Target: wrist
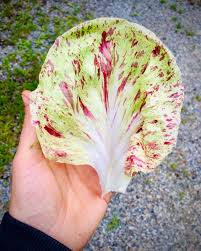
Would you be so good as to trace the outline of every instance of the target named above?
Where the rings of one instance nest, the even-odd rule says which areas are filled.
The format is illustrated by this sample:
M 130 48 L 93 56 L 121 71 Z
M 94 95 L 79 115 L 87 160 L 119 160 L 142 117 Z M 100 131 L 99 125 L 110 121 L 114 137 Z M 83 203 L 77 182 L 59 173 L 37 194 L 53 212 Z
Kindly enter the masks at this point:
M 57 250 L 64 251 L 71 251 L 69 248 L 64 245 L 53 238 L 52 238 L 39 230 L 34 228 L 31 226 L 22 222 L 15 218 L 8 212 L 6 212 L 3 217 L 1 224 L 1 229 L 4 229 L 1 233 L 1 237 L 5 240 L 7 240 L 12 239 L 12 243 L 8 241 L 3 244 L 1 241 L 1 246 L 2 250 L 22 250 L 22 247 L 26 247 L 26 249 L 33 250 L 42 251 L 46 250 L 51 251 Z

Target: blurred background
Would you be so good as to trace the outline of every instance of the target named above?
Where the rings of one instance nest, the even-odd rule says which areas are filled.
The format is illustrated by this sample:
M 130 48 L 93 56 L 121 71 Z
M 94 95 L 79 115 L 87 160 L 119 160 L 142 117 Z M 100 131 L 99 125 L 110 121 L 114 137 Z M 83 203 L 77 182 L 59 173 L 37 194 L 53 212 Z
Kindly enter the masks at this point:
M 149 174 L 140 174 L 133 179 L 127 190 L 127 194 L 116 194 L 110 204 L 105 217 L 85 250 L 100 250 L 104 251 L 117 250 L 140 251 L 170 251 L 179 250 L 196 251 L 201 250 L 201 0 L 182 0 L 178 1 L 164 0 L 93 0 L 69 1 L 65 0 L 57 1 L 38 0 L 28 1 L 24 0 L 8 1 L 0 1 L 0 219 L 8 207 L 11 162 L 16 150 L 23 119 L 23 107 L 21 97 L 22 89 L 34 90 L 38 83 L 38 76 L 43 62 L 50 47 L 56 38 L 72 27 L 81 22 L 103 16 L 121 17 L 133 22 L 139 23 L 154 32 L 174 54 L 182 73 L 182 77 L 185 88 L 185 101 L 182 110 L 182 119 L 176 148 L 154 172 Z

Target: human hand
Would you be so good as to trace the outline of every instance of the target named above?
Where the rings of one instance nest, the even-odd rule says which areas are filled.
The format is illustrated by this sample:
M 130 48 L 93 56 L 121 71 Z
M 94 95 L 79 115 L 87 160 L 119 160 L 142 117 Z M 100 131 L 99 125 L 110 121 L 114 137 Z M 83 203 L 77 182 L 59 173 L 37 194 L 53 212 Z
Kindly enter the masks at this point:
M 49 160 L 44 157 L 37 139 L 34 126 L 31 123 L 31 116 L 29 108 L 29 101 L 30 91 L 24 91 L 22 95 L 25 108 L 25 114 L 24 123 L 17 152 L 13 161 L 12 170 L 12 175 L 11 198 L 9 208 L 9 213 L 17 219 L 38 229 L 67 246 L 73 250 L 81 250 L 87 243 L 99 224 L 106 211 L 109 200 L 111 199 L 112 193 L 109 193 L 101 200 L 101 190 L 98 177 L 96 172 L 91 166 L 76 166 L 58 163 Z

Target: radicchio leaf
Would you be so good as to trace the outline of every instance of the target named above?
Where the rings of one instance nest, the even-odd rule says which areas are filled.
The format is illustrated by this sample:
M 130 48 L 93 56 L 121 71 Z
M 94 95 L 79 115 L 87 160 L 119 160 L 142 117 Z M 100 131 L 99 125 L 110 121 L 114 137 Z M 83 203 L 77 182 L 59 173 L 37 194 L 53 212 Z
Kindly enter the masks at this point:
M 171 52 L 165 46 L 153 33 L 142 26 L 119 18 L 99 18 L 82 23 L 58 37 L 50 49 L 40 72 L 38 88 L 31 93 L 31 110 L 33 121 L 42 150 L 46 158 L 64 163 L 77 164 L 87 164 L 92 166 L 98 173 L 103 195 L 110 191 L 125 192 L 131 178 L 139 172 L 151 172 L 175 146 L 180 120 L 180 113 L 184 95 L 180 71 Z

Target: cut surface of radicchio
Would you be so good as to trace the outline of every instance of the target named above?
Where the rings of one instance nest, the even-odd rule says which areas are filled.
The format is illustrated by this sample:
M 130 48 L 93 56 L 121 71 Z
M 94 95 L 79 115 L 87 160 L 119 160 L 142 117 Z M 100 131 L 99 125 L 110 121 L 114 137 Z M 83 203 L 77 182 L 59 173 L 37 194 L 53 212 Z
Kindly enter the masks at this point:
M 103 17 L 82 23 L 58 37 L 49 51 L 41 70 L 39 77 L 39 84 L 36 90 L 31 93 L 31 106 L 32 120 L 45 157 L 58 162 L 79 165 L 86 164 L 92 166 L 97 172 L 102 190 L 102 196 L 109 191 L 125 192 L 130 180 L 139 172 L 151 172 L 175 146 L 180 122 L 180 113 L 184 95 L 180 71 L 172 54 L 158 38 L 153 33 L 142 26 L 119 18 L 107 18 Z

